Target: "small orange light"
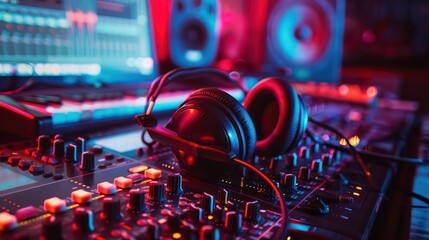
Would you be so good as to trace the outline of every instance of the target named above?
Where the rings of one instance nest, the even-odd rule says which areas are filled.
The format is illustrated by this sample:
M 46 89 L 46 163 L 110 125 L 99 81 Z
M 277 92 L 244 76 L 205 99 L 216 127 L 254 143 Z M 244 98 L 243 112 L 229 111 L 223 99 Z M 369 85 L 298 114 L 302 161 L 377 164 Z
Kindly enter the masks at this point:
M 360 142 L 360 138 L 356 135 L 354 136 L 349 139 L 349 141 L 352 146 L 357 146 Z
M 368 97 L 375 97 L 378 93 L 378 89 L 376 87 L 372 86 L 371 86 L 367 88 L 366 93 Z
M 360 193 L 354 192 L 353 191 L 353 195 L 358 196 L 360 196 Z
M 173 233 L 172 236 L 173 239 L 180 239 L 182 237 L 181 234 L 182 233 L 177 232 L 175 233 Z
M 346 146 L 347 144 L 347 143 L 346 139 L 342 138 L 339 143 L 341 144 L 339 145 Z

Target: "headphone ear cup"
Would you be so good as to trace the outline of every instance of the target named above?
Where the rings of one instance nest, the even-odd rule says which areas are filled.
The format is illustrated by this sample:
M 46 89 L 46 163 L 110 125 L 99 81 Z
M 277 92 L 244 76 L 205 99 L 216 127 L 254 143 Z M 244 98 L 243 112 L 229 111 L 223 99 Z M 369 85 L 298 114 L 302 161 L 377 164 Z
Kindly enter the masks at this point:
M 254 86 L 246 97 L 244 102 L 244 106 L 252 119 L 255 126 L 257 138 L 255 150 L 255 154 L 272 157 L 286 153 L 296 146 L 303 134 L 307 126 L 307 114 L 301 99 L 292 86 L 284 79 L 271 77 L 264 79 Z
M 252 156 L 256 142 L 256 135 L 254 126 L 252 120 L 242 105 L 234 98 L 227 93 L 218 89 L 210 88 L 196 90 L 185 100 L 172 116 L 166 127 L 175 132 L 181 137 L 199 144 L 214 147 L 229 152 L 233 152 L 237 158 L 247 160 Z M 212 179 L 231 170 L 231 164 L 223 164 L 212 159 L 195 158 L 184 153 L 178 150 L 172 149 L 183 170 L 193 175 L 203 175 L 199 177 Z

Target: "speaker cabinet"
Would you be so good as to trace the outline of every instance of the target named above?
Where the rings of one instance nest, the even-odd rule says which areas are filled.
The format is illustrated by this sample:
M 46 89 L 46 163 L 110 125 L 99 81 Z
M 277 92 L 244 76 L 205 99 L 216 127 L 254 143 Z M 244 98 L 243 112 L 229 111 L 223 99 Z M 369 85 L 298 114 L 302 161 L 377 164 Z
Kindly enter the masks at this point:
M 181 67 L 198 67 L 207 66 L 212 64 L 216 56 L 218 45 L 219 5 L 218 0 L 172 0 L 171 9 L 169 35 L 170 57 L 174 65 Z
M 270 7 L 267 26 L 267 37 L 266 41 L 267 51 L 267 56 L 265 70 L 270 73 L 275 72 L 285 74 L 291 79 L 296 80 L 305 80 L 329 82 L 338 82 L 342 56 L 342 45 L 344 21 L 345 9 L 345 0 L 279 0 Z

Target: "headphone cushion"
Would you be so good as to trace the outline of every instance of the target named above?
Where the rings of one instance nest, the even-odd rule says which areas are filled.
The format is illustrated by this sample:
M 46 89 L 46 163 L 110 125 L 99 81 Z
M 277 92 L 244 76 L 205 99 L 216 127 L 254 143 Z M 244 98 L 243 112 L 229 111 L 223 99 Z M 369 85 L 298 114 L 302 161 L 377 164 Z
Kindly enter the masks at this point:
M 221 90 L 214 88 L 204 88 L 198 90 L 194 92 L 189 96 L 185 102 L 191 99 L 203 97 L 207 97 L 216 101 L 220 103 L 220 105 L 226 107 L 231 113 L 232 111 L 233 116 L 241 127 L 244 138 L 243 146 L 245 150 L 241 156 L 237 155 L 237 157 L 242 158 L 245 160 L 249 159 L 252 155 L 255 148 L 256 142 L 256 134 L 254 125 L 251 118 L 243 106 L 233 97 L 227 93 Z
M 302 136 L 303 128 L 306 127 L 306 123 L 302 123 L 302 119 L 306 117 L 306 112 L 299 96 L 291 85 L 284 79 L 271 77 L 264 79 L 254 86 L 246 97 L 244 102 L 244 106 L 252 119 L 255 126 L 257 138 L 255 153 L 266 156 L 277 156 L 291 150 L 297 143 Z

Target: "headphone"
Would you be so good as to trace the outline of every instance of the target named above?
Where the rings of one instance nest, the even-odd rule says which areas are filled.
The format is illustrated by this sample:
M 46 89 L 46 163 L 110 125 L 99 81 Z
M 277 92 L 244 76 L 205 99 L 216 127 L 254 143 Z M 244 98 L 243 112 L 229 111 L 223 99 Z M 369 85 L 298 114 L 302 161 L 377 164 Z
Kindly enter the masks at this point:
M 286 80 L 276 77 L 265 78 L 258 82 L 249 92 L 230 74 L 214 68 L 189 68 L 185 69 L 175 69 L 159 77 L 153 81 L 148 92 L 145 113 L 135 117 L 141 126 L 145 127 L 152 139 L 171 147 L 173 153 L 184 173 L 204 180 L 215 180 L 222 176 L 233 174 L 240 170 L 240 166 L 232 161 L 233 157 L 247 161 L 255 154 L 260 156 L 273 157 L 283 154 L 293 149 L 301 139 L 307 127 L 308 115 L 301 98 Z M 190 94 L 174 113 L 164 128 L 151 113 L 162 87 L 173 81 L 190 80 L 220 80 L 232 83 L 246 94 L 243 105 L 228 93 L 216 88 L 205 88 L 199 89 Z

